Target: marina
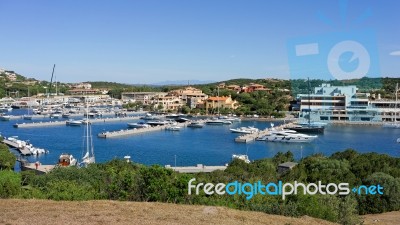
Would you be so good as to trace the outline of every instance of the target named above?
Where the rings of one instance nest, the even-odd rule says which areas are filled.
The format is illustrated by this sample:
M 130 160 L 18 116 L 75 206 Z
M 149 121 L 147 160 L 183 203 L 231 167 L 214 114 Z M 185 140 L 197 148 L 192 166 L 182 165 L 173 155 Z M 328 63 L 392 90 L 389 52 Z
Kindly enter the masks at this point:
M 127 155 L 132 156 L 132 161 L 148 165 L 156 164 L 165 165 L 172 165 L 176 154 L 176 163 L 177 167 L 193 166 L 198 164 L 207 165 L 224 165 L 232 160 L 232 154 L 246 154 L 252 160 L 273 156 L 278 152 L 292 151 L 296 159 L 317 153 L 327 155 L 349 148 L 353 148 L 361 152 L 373 152 L 384 153 L 394 156 L 400 156 L 399 145 L 396 140 L 400 137 L 400 129 L 384 129 L 380 126 L 368 126 L 368 122 L 363 122 L 360 126 L 348 125 L 343 121 L 339 124 L 331 124 L 327 126 L 325 132 L 311 143 L 293 143 L 261 141 L 253 141 L 267 133 L 271 126 L 271 122 L 263 120 L 244 120 L 228 125 L 219 126 L 202 124 L 203 120 L 198 120 L 203 128 L 192 128 L 182 122 L 178 126 L 186 127 L 177 132 L 166 131 L 164 126 L 152 127 L 147 130 L 127 130 L 127 123 L 147 122 L 136 117 L 130 121 L 126 121 L 118 119 L 104 123 L 99 121 L 91 124 L 93 131 L 93 143 L 96 149 L 96 162 L 100 163 L 116 158 L 122 159 Z M 38 126 L 31 129 L 17 129 L 13 127 L 13 123 L 24 123 L 23 118 L 15 121 L 1 121 L 1 132 L 4 137 L 17 136 L 22 140 L 29 140 L 33 143 L 37 143 L 41 148 L 49 150 L 50 154 L 34 155 L 27 155 L 23 157 L 32 163 L 38 161 L 44 165 L 55 165 L 58 161 L 61 153 L 72 153 L 78 160 L 83 157 L 82 135 L 85 126 Z M 243 135 L 236 133 L 232 133 L 230 129 L 238 129 L 242 127 L 253 127 L 259 129 L 258 133 Z M 274 119 L 275 129 L 291 125 Z M 25 109 L 14 109 L 13 113 L 23 114 Z M 17 150 L 12 150 L 17 155 L 22 154 Z M 106 138 L 97 135 L 104 133 Z M 236 142 L 238 139 L 245 142 Z
M 31 128 L 36 127 L 55 126 L 65 125 L 69 122 L 64 120 L 63 120 L 61 121 L 54 121 L 40 122 L 24 123 L 26 122 L 21 123 L 17 123 L 13 125 L 16 128 Z M 112 122 L 121 121 L 136 120 L 140 118 L 137 116 L 127 116 L 125 117 L 121 117 L 103 118 L 99 118 L 89 119 L 89 122 L 92 123 L 99 123 Z

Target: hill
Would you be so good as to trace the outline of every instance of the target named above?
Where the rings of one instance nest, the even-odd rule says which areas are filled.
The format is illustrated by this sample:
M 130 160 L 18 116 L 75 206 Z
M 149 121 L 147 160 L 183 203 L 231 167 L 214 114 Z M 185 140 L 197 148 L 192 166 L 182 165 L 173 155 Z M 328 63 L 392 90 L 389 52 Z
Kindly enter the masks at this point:
M 139 202 L 99 201 L 70 201 L 30 200 L 21 200 L 9 199 L 0 201 L 0 224 L 106 224 L 271 224 L 282 225 L 287 224 L 310 225 L 315 224 L 324 225 L 335 224 L 323 220 L 305 216 L 298 218 L 287 217 L 275 215 L 271 215 L 259 212 L 241 211 L 223 207 L 205 206 L 181 205 L 161 203 Z

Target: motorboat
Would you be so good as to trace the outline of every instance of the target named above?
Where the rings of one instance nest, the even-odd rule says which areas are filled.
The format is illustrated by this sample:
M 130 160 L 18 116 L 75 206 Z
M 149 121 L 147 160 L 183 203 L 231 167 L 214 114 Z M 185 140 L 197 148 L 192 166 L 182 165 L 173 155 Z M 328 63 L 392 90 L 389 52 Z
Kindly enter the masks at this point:
M 61 117 L 62 115 L 58 113 L 52 113 L 50 116 L 50 118 L 57 119 Z
M 23 119 L 28 120 L 32 120 L 32 115 L 28 115 L 30 114 L 26 115 L 23 115 Z
M 238 128 L 233 128 L 229 130 L 234 133 L 239 133 L 250 134 L 255 133 L 259 131 L 259 129 L 252 127 L 242 127 Z
M 188 122 L 189 120 L 189 119 L 181 117 L 180 117 L 176 119 L 175 120 L 175 121 L 181 123 Z
M 313 135 L 302 134 L 297 132 L 293 130 L 283 130 L 279 131 L 272 131 L 271 133 L 264 136 L 265 141 L 278 142 L 299 142 L 297 143 L 306 142 L 310 142 L 316 139 L 318 136 L 315 135 L 311 136 Z
M 81 120 L 75 120 L 69 119 L 71 120 L 66 121 L 66 125 L 73 126 L 79 126 L 83 124 L 83 121 Z
M 12 118 L 10 117 L 12 116 L 4 114 L 0 114 L 0 120 L 4 121 L 8 121 Z
M 63 113 L 62 116 L 62 118 L 69 118 L 70 117 L 70 113 Z
M 204 127 L 204 123 L 197 121 L 193 121 L 186 126 L 188 127 L 196 128 L 200 128 Z
M 232 122 L 227 120 L 215 118 L 209 120 L 208 121 L 207 119 L 206 124 L 211 125 L 221 125 L 228 124 L 232 124 Z
M 242 160 L 246 163 L 250 163 L 250 161 L 248 157 L 248 155 L 244 155 L 242 154 L 238 155 L 234 154 L 232 156 L 232 160 L 237 159 Z
M 62 153 L 59 158 L 58 165 L 64 167 L 77 166 L 77 161 L 73 156 L 72 154 L 64 153 Z
M 172 125 L 167 127 L 164 129 L 171 131 L 180 131 L 182 127 L 176 125 Z
M 152 125 L 147 124 L 143 122 L 139 122 L 137 123 L 127 123 L 127 126 L 130 128 L 147 128 L 151 126 Z
M 171 123 L 167 121 L 153 120 L 155 121 L 150 121 L 146 123 L 150 125 L 152 126 L 167 125 Z
M 321 126 L 303 125 L 299 125 L 295 126 L 286 128 L 288 129 L 303 133 L 324 133 L 324 131 L 325 127 Z
M 147 113 L 144 117 L 140 117 L 140 119 L 145 120 L 158 120 L 161 118 L 151 115 L 153 114 Z

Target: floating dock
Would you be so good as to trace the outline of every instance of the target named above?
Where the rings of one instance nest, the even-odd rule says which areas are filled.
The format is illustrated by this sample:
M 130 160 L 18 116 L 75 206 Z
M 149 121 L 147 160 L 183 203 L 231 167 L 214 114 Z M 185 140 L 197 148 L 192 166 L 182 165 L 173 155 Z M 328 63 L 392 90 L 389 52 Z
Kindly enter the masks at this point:
M 49 172 L 56 167 L 54 166 L 56 165 L 43 165 L 40 163 L 36 163 L 22 162 L 21 160 L 21 170 L 24 171 L 35 171 L 35 173 L 39 175 L 41 174 L 45 174 Z
M 132 135 L 140 134 L 149 132 L 158 131 L 164 130 L 168 125 L 158 125 L 160 126 L 156 126 L 147 128 L 141 128 L 135 129 L 137 128 L 132 129 L 128 129 L 115 131 L 111 131 L 103 132 L 98 134 L 98 137 L 105 138 L 117 137 L 121 136 Z
M 25 156 L 26 155 L 30 155 L 32 154 L 30 150 L 24 146 L 23 148 L 19 148 L 18 144 L 15 143 L 6 139 L 5 140 L 4 138 L 3 143 L 9 146 L 17 149 L 21 154 Z
M 171 167 L 171 165 L 166 165 L 165 168 L 170 169 L 171 169 L 174 171 L 181 173 L 198 173 L 203 172 L 207 173 L 212 172 L 217 170 L 221 170 L 224 171 L 227 167 L 227 165 L 223 166 L 206 166 L 202 164 L 197 164 L 197 166 L 178 167 Z
M 272 129 L 264 129 L 266 130 L 261 130 L 261 131 L 250 134 L 246 134 L 239 136 L 236 139 L 235 137 L 235 142 L 244 143 L 246 143 L 254 141 L 256 138 L 264 136 L 270 134 L 271 130 Z M 293 123 L 286 123 L 288 124 L 283 124 L 274 128 L 275 131 L 283 130 L 284 129 L 290 127 L 294 125 Z
M 69 121 L 67 120 L 63 120 L 61 121 L 57 121 L 39 122 L 14 124 L 13 126 L 16 128 L 27 128 L 40 127 L 53 126 L 57 126 L 66 125 L 66 121 Z M 97 123 L 114 122 L 118 121 L 137 120 L 141 118 L 137 116 L 127 116 L 125 117 L 121 117 L 103 118 L 99 118 L 89 119 L 89 122 L 92 123 Z

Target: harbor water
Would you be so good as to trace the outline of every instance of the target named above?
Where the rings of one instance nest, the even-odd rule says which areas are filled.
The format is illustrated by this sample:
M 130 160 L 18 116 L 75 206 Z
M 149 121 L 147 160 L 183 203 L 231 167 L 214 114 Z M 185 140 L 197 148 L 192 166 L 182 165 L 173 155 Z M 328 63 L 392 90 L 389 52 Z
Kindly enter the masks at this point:
M 137 122 L 139 121 L 129 121 L 96 123 L 92 124 L 93 143 L 97 162 L 104 162 L 116 158 L 123 159 L 124 156 L 129 155 L 133 161 L 148 165 L 157 164 L 174 166 L 176 161 L 176 166 L 190 166 L 198 164 L 211 165 L 223 165 L 231 161 L 232 154 L 247 154 L 251 160 L 260 159 L 273 156 L 279 152 L 292 151 L 296 159 L 317 153 L 321 153 L 328 156 L 338 151 L 342 151 L 348 148 L 352 148 L 362 153 L 371 152 L 383 153 L 396 157 L 400 157 L 400 145 L 396 141 L 400 136 L 400 129 L 390 129 L 377 126 L 335 126 L 331 125 L 326 127 L 324 134 L 320 134 L 318 138 L 312 143 L 285 143 L 258 141 L 247 143 L 235 143 L 234 139 L 240 134 L 231 133 L 230 128 L 246 126 L 253 126 L 260 129 L 270 128 L 270 122 L 252 121 L 235 122 L 231 125 L 206 125 L 202 128 L 194 128 L 186 127 L 178 131 L 158 131 L 135 135 L 110 138 L 99 138 L 96 134 L 107 131 L 127 129 L 127 122 Z M 17 136 L 21 140 L 27 140 L 36 147 L 43 148 L 49 151 L 49 154 L 27 157 L 28 161 L 34 162 L 38 161 L 44 164 L 56 164 L 61 153 L 72 153 L 78 160 L 83 156 L 82 152 L 84 147 L 83 138 L 85 126 L 57 126 L 26 128 L 13 128 L 14 123 L 46 121 L 51 119 L 37 119 L 30 121 L 22 120 L 0 121 L 0 132 L 4 137 Z M 13 110 L 12 114 L 21 115 L 25 113 L 24 109 Z M 274 123 L 279 126 L 279 121 Z

